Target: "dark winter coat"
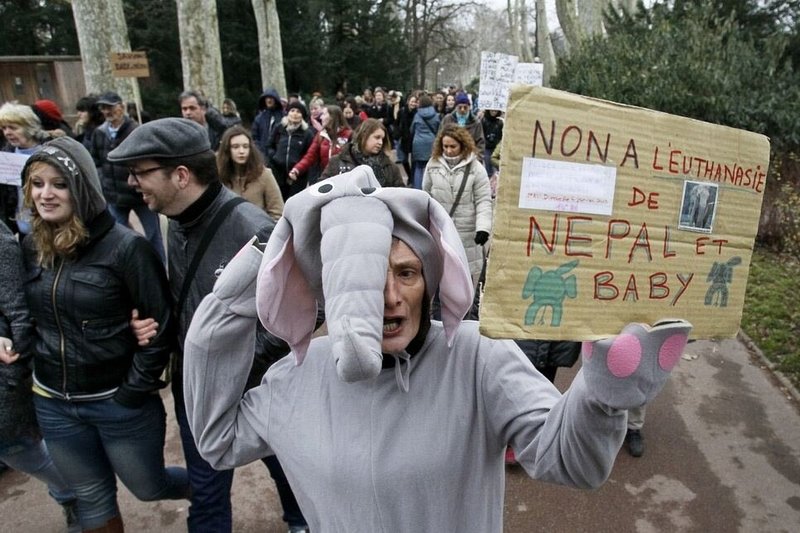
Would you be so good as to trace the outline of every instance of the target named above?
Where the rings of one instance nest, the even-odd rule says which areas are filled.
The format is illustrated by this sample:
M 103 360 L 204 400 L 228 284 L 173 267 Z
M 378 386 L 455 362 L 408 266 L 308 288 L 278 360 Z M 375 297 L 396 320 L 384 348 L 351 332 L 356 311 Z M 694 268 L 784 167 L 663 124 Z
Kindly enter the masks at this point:
M 9 365 L 0 363 L 0 447 L 9 444 L 22 435 L 37 436 L 38 432 L 32 399 L 31 386 L 31 371 L 29 366 L 30 346 L 33 333 L 33 325 L 28 312 L 23 289 L 23 272 L 21 252 L 16 238 L 5 224 L 0 221 L 0 337 L 11 339 L 14 350 L 21 354 L 20 359 Z
M 126 164 L 113 163 L 108 160 L 108 153 L 121 144 L 138 125 L 134 120 L 126 116 L 113 141 L 109 133 L 109 123 L 107 122 L 96 128 L 92 137 L 92 147 L 91 154 L 101 180 L 103 193 L 107 202 L 113 206 L 133 207 L 144 204 L 141 194 L 135 191 L 127 182 L 129 172 Z
M 348 143 L 340 153 L 332 158 L 322 174 L 321 179 L 324 179 L 353 170 L 356 166 L 367 164 L 362 155 L 356 151 L 352 143 Z M 380 161 L 378 165 L 372 167 L 376 177 L 382 187 L 401 187 L 405 186 L 399 168 L 385 152 L 380 152 L 378 155 Z
M 281 119 L 286 115 L 278 93 L 273 87 L 264 91 L 260 97 L 258 103 L 258 113 L 252 124 L 251 131 L 254 143 L 265 157 L 267 156 L 267 145 L 272 131 L 281 121 Z M 273 98 L 275 102 L 274 106 L 270 108 L 267 107 L 266 102 L 267 97 Z
M 412 160 L 416 162 L 424 162 L 429 160 L 431 156 L 434 141 L 438 133 L 441 121 L 440 117 L 433 106 L 428 106 L 419 108 L 411 123 L 412 147 Z
M 485 147 L 487 151 L 493 152 L 495 148 L 499 145 L 502 139 L 504 122 L 501 118 L 490 116 L 487 111 L 482 118 L 482 125 L 484 136 L 486 143 Z
M 309 149 L 314 139 L 314 132 L 304 120 L 297 129 L 291 132 L 287 129 L 288 121 L 284 116 L 279 125 L 274 129 L 267 145 L 266 161 L 279 184 L 285 183 L 289 172 L 303 157 Z

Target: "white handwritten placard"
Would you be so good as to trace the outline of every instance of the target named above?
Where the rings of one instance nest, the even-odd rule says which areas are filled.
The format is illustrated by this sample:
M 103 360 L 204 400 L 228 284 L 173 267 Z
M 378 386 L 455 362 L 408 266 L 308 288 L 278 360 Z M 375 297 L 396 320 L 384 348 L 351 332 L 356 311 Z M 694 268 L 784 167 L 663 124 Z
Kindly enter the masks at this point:
M 522 209 L 535 209 L 551 211 L 605 215 L 612 215 L 616 177 L 616 167 L 593 164 L 589 164 L 525 157 L 523 160 L 518 207 Z
M 542 63 L 517 63 L 514 74 L 514 83 L 518 83 L 528 85 L 543 86 L 543 77 L 544 69 Z
M 25 163 L 30 155 L 5 152 L 0 152 L 0 183 L 8 185 L 21 186 L 21 173 Z

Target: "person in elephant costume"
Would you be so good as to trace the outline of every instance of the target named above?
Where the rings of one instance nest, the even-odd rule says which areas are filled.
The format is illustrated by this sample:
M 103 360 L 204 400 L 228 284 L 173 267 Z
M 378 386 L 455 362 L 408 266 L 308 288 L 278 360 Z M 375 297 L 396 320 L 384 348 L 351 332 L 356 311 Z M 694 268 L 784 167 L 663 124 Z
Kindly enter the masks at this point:
M 510 444 L 523 468 L 533 478 L 580 488 L 595 488 L 607 480 L 626 432 L 626 409 L 649 402 L 665 383 L 685 344 L 692 325 L 674 320 L 653 326 L 632 323 L 620 335 L 584 345 L 583 366 L 564 395 L 536 371 L 514 343 L 480 336 L 477 322 L 462 319 L 472 303 L 473 291 L 467 260 L 457 232 L 445 209 L 421 190 L 380 187 L 370 169 L 364 166 L 312 186 L 291 198 L 267 245 L 254 239 L 225 267 L 214 287 L 197 310 L 187 335 L 184 365 L 185 396 L 190 423 L 201 454 L 217 469 L 231 469 L 274 452 L 284 467 L 311 529 L 316 533 L 347 531 L 475 531 L 500 533 L 503 529 L 504 451 Z M 244 393 L 259 318 L 269 331 L 287 341 L 293 352 L 270 368 L 259 386 Z M 325 306 L 328 334 L 313 339 L 317 302 Z M 429 304 L 438 288 L 443 312 L 441 322 L 429 319 Z

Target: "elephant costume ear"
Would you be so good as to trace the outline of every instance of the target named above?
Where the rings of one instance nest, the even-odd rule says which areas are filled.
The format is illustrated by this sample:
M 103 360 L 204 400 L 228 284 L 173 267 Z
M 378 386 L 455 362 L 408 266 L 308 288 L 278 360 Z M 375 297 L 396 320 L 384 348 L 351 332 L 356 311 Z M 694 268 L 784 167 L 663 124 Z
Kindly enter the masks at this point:
M 286 341 L 294 354 L 298 365 L 303 363 L 315 326 L 316 316 L 316 298 L 295 257 L 291 226 L 285 218 L 281 218 L 269 239 L 259 273 L 257 282 L 259 289 L 256 294 L 256 305 L 259 318 L 268 331 Z
M 471 307 L 474 299 L 474 290 L 470 271 L 462 243 L 452 220 L 442 206 L 435 201 L 431 201 L 429 207 L 431 236 L 438 245 L 442 260 L 442 272 L 439 284 L 439 295 L 441 306 L 442 321 L 444 326 L 449 347 L 459 325 Z

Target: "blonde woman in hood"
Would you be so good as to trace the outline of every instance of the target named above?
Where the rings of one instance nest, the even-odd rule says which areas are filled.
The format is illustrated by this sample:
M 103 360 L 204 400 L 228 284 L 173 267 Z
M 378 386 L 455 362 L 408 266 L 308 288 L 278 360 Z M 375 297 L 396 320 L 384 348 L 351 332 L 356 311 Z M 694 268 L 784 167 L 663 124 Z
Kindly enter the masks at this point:
M 32 231 L 23 244 L 26 275 L 25 294 L 35 326 L 31 350 L 34 364 L 33 389 L 37 417 L 54 462 L 77 497 L 77 511 L 82 530 L 123 531 L 122 519 L 116 498 L 116 477 L 141 501 L 189 498 L 189 485 L 185 468 L 164 467 L 165 412 L 158 390 L 165 385 L 159 378 L 169 360 L 171 321 L 169 288 L 163 266 L 153 247 L 142 236 L 117 223 L 107 209 L 92 157 L 81 143 L 65 136 L 45 144 L 24 166 L 24 203 L 32 212 Z M 134 308 L 161 319 L 168 326 L 146 347 L 138 347 L 127 322 Z M 154 169 L 144 169 L 135 174 L 137 178 Z

